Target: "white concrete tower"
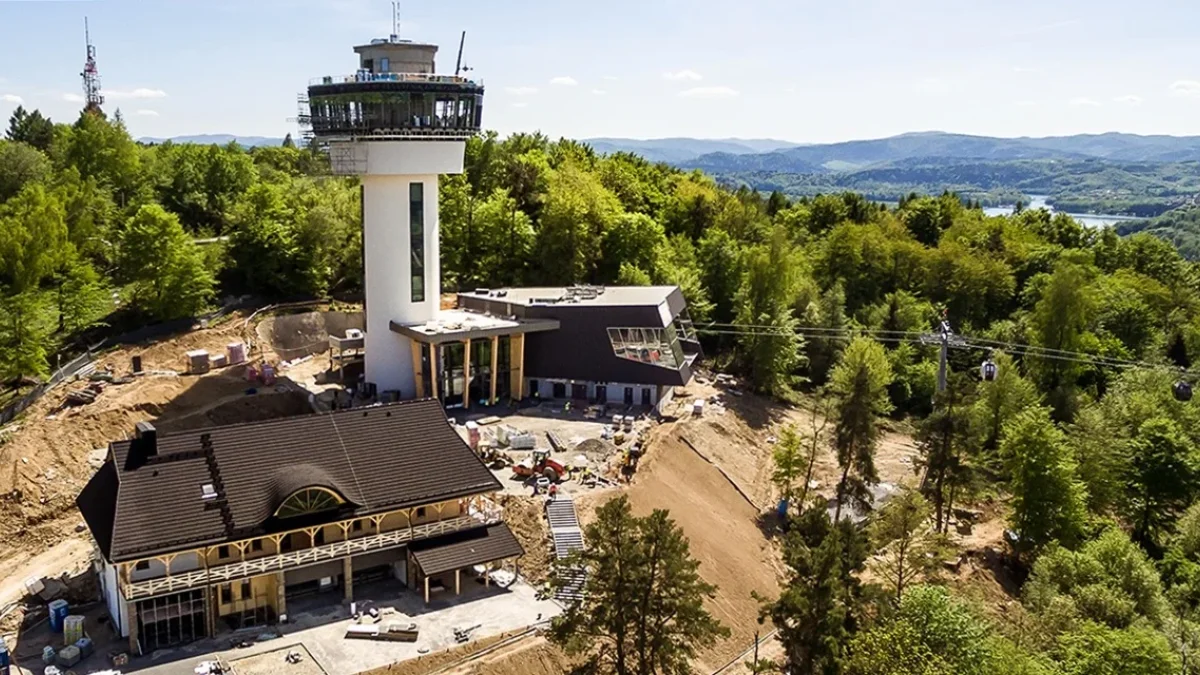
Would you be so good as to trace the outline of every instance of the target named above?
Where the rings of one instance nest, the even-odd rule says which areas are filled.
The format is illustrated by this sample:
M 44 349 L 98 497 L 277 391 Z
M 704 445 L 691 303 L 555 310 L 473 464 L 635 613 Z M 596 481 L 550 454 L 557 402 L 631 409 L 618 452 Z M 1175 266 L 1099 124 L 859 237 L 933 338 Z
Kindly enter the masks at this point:
M 318 78 L 308 88 L 309 115 L 303 120 L 311 124 L 314 141 L 328 145 L 332 169 L 336 174 L 361 176 L 362 184 L 366 311 L 365 378 L 380 391 L 398 390 L 403 398 L 415 397 L 414 360 L 410 339 L 392 329 L 393 325 L 416 325 L 434 319 L 440 307 L 440 270 L 438 208 L 438 175 L 462 173 L 465 140 L 480 129 L 484 91 L 482 85 L 457 75 L 435 75 L 434 60 L 438 46 L 400 40 L 393 36 L 356 47 L 361 68 L 352 76 Z

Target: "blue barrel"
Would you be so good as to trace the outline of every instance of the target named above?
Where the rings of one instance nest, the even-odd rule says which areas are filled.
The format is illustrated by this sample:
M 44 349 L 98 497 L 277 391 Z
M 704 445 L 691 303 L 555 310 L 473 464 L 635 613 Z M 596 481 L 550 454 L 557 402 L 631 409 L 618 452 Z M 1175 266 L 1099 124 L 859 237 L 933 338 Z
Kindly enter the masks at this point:
M 6 644 L 4 640 L 0 638 L 0 675 L 9 675 L 11 662 L 10 655 Z
M 89 656 L 93 653 L 93 644 L 90 638 L 84 637 L 77 640 L 74 644 L 74 646 L 79 649 L 82 657 L 85 658 Z M 2 672 L 0 675 L 4 675 Z
M 788 509 L 789 503 L 787 499 L 781 499 L 777 505 L 777 513 L 778 517 L 782 518 L 786 518 Z
M 52 632 L 61 634 L 63 630 L 65 618 L 69 615 L 69 606 L 66 600 L 59 599 L 51 602 L 48 606 L 49 612 L 49 624 Z

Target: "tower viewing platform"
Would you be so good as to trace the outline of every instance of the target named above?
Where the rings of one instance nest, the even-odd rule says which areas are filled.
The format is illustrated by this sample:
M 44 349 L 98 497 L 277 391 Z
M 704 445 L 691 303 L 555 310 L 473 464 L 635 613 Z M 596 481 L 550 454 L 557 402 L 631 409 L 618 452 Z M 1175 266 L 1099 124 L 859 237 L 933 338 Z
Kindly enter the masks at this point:
M 353 74 L 338 77 L 328 76 L 312 79 L 308 89 L 309 113 L 307 121 L 315 137 L 325 141 L 362 140 L 465 138 L 478 132 L 482 124 L 483 84 L 458 75 L 437 75 L 433 64 L 438 46 L 391 39 L 379 39 L 355 48 L 360 58 L 360 68 Z

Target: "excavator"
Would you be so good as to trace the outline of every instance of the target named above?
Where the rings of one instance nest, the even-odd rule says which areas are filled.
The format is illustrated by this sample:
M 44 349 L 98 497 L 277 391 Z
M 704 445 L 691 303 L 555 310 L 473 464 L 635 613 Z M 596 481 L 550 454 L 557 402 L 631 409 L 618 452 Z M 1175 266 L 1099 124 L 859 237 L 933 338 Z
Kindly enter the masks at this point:
M 543 476 L 552 482 L 558 482 L 567 472 L 566 467 L 551 459 L 549 451 L 544 449 L 533 449 L 530 460 L 524 460 L 513 465 L 513 471 L 515 475 L 523 477 L 536 476 Z

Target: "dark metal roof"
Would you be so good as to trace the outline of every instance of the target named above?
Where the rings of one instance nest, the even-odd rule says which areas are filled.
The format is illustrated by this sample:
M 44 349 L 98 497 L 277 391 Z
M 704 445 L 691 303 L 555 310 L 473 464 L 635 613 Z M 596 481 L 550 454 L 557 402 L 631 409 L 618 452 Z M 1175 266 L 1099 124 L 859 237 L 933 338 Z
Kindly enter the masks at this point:
M 539 379 L 564 379 L 586 381 L 673 386 L 685 385 L 691 378 L 691 363 L 685 362 L 675 368 L 639 362 L 616 356 L 607 329 L 637 327 L 664 328 L 687 308 L 682 293 L 677 286 L 654 287 L 609 287 L 595 297 L 572 302 L 541 303 L 535 300 L 544 297 L 558 297 L 568 291 L 564 287 L 487 290 L 458 294 L 458 304 L 465 309 L 502 315 L 513 313 L 521 320 L 552 319 L 560 323 L 558 330 L 527 334 L 525 346 L 524 377 Z M 610 400 L 618 393 L 609 392 Z
M 198 547 L 301 526 L 272 516 L 282 500 L 298 488 L 317 486 L 332 489 L 350 502 L 344 508 L 320 518 L 326 520 L 371 514 L 499 490 L 501 485 L 447 422 L 440 402 L 425 400 L 158 435 L 155 455 L 147 458 L 138 450 L 139 441 L 121 441 L 110 444 L 110 458 L 85 487 L 77 502 L 98 543 L 111 561 L 133 559 L 170 551 Z M 219 496 L 202 500 L 202 485 L 213 484 Z
M 506 524 L 501 523 L 456 533 L 438 538 L 418 541 L 410 545 L 410 549 L 425 575 L 434 575 L 465 567 L 523 555 L 525 551 Z

